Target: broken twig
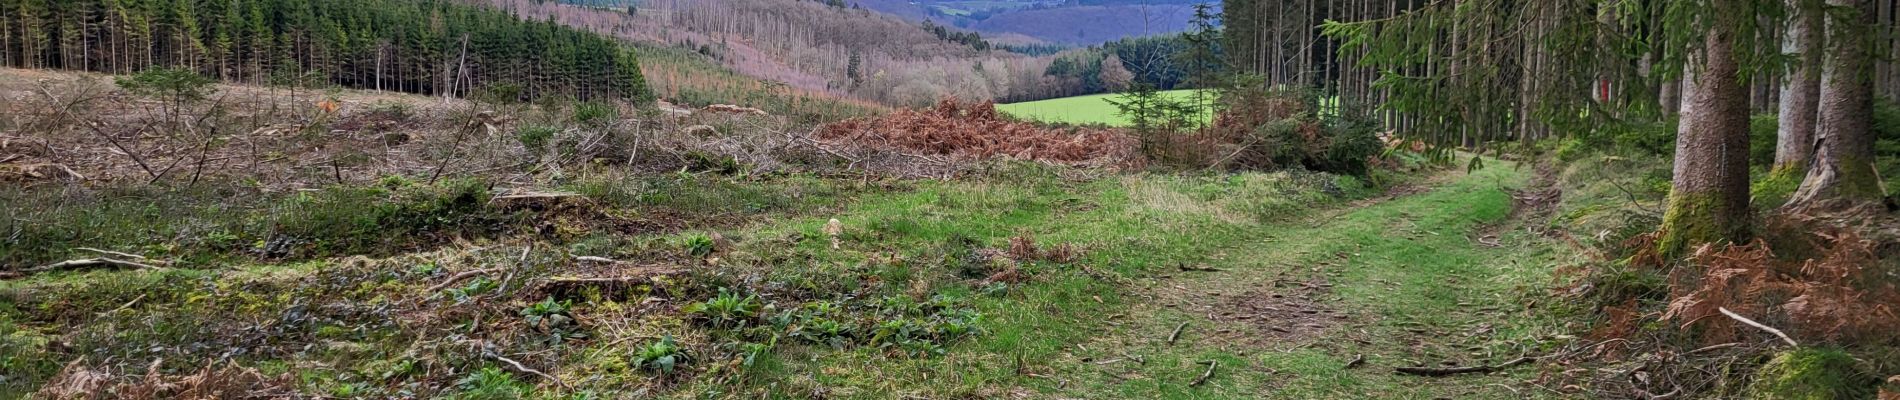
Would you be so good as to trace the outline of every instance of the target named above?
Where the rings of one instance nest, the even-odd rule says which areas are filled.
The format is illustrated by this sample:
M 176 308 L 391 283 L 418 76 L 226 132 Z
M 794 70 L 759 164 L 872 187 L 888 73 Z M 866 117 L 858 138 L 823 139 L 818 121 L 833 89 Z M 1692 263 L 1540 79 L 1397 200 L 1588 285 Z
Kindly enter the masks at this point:
M 519 371 L 535 375 L 548 380 L 565 389 L 569 387 L 562 381 L 555 377 L 537 370 L 528 367 L 519 362 L 497 354 L 491 354 L 491 357 L 510 365 Z
M 137 262 L 104 257 L 88 259 L 69 260 L 43 266 L 26 269 L 21 272 L 33 273 L 65 269 L 77 269 L 107 266 L 141 269 L 161 269 L 152 265 Z
M 1179 338 L 1185 328 L 1188 324 L 1188 322 L 1182 322 L 1176 327 L 1168 337 L 1167 344 L 1171 345 L 1175 343 Z
M 466 271 L 451 276 L 442 282 L 425 290 L 425 293 L 433 293 L 438 292 L 460 281 L 473 276 L 495 271 L 502 268 L 488 268 L 476 270 Z
M 1223 271 L 1222 269 L 1210 267 L 1192 266 L 1184 264 L 1179 264 L 1178 269 L 1182 271 L 1193 272 L 1218 272 Z
M 1396 372 L 1409 375 L 1428 376 L 1445 376 L 1468 373 L 1489 373 L 1532 361 L 1531 357 L 1519 357 L 1519 358 L 1500 364 L 1484 366 L 1446 368 L 1400 367 L 1396 368 Z
M 1743 343 L 1735 342 L 1730 343 L 1718 344 L 1695 349 L 1684 354 L 1697 354 L 1741 346 Z
M 1765 325 L 1744 317 L 1722 307 L 1718 307 L 1718 311 L 1732 319 L 1742 323 L 1765 331 L 1777 336 L 1792 347 L 1799 347 L 1799 344 L 1780 330 Z
M 1209 365 L 1203 374 L 1189 384 L 1190 387 L 1197 386 L 1205 383 L 1212 375 L 1218 365 L 1218 360 L 1211 360 L 1204 362 Z
M 145 260 L 148 258 L 143 256 L 134 254 L 84 247 L 80 247 L 73 250 L 85 251 L 120 257 L 130 259 L 141 260 Z

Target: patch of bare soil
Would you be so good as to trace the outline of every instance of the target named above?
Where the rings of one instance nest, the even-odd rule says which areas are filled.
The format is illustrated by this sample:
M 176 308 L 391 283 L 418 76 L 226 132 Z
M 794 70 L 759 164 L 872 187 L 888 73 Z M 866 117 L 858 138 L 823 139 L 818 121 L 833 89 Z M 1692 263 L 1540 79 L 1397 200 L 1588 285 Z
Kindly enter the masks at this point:
M 1526 188 L 1508 191 L 1514 200 L 1514 208 L 1510 217 L 1506 221 L 1533 221 L 1546 219 L 1554 213 L 1563 196 L 1562 188 L 1557 187 L 1556 172 L 1552 166 L 1539 164 L 1536 168 L 1536 173 L 1530 185 Z
M 577 239 L 593 232 L 605 231 L 627 234 L 639 234 L 678 231 L 699 221 L 685 219 L 673 213 L 654 212 L 637 215 L 633 212 L 602 205 L 597 201 L 577 194 L 528 192 L 498 196 L 494 198 L 490 205 L 504 212 L 525 212 L 536 216 L 533 220 L 532 230 L 543 237 L 566 240 Z M 729 221 L 706 221 L 711 222 L 733 222 Z
M 1336 309 L 1321 298 L 1331 293 L 1331 285 L 1320 278 L 1303 282 L 1277 281 L 1271 289 L 1252 291 L 1223 299 L 1215 320 L 1227 322 L 1243 323 L 1254 328 L 1257 334 L 1250 336 L 1258 342 L 1280 342 L 1313 338 L 1350 319 L 1349 315 Z
M 1555 168 L 1549 165 L 1539 164 L 1531 183 L 1525 188 L 1506 191 L 1513 198 L 1513 207 L 1508 217 L 1500 221 L 1476 229 L 1471 237 L 1474 242 L 1482 246 L 1495 247 L 1503 246 L 1500 235 L 1507 229 L 1518 226 L 1524 226 L 1535 234 L 1550 235 L 1561 234 L 1560 230 L 1545 230 L 1543 224 L 1534 222 L 1548 220 L 1561 202 L 1563 195 L 1562 189 L 1557 186 Z

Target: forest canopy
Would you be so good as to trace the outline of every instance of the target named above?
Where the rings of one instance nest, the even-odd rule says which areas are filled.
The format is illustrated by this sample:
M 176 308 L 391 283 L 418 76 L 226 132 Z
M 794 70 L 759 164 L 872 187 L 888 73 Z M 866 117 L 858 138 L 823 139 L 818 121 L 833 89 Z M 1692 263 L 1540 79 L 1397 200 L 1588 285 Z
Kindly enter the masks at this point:
M 631 48 L 604 37 L 545 21 L 526 21 L 506 12 L 434 0 L 0 0 L 0 66 L 60 69 L 125 74 L 156 66 L 181 67 L 230 81 L 258 84 L 325 84 L 433 95 L 462 96 L 485 86 L 507 83 L 522 98 L 556 95 L 585 99 L 617 98 L 638 100 L 652 98 Z

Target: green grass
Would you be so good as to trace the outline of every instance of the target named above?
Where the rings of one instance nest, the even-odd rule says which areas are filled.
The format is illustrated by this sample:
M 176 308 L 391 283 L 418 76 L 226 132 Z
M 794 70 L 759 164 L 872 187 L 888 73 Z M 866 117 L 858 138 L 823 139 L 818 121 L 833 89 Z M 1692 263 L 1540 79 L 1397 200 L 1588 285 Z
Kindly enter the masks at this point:
M 1118 109 L 1108 101 L 1113 100 L 1120 94 L 1100 94 L 997 105 L 997 110 L 1014 117 L 1052 123 L 1089 124 L 1103 124 L 1113 126 L 1125 126 L 1129 123 L 1127 119 L 1117 115 Z M 1161 92 L 1170 97 L 1183 100 L 1190 99 L 1195 90 L 1184 89 Z M 1209 101 L 1214 101 L 1210 94 Z
M 424 397 L 520 388 L 530 398 L 562 398 L 568 392 L 534 375 L 471 377 L 483 368 L 509 368 L 469 352 L 451 352 L 406 365 L 417 353 L 436 354 L 443 338 L 489 336 L 498 353 L 516 356 L 578 388 L 612 398 L 644 390 L 679 397 L 739 398 L 1048 397 L 1110 398 L 1395 397 L 1508 397 L 1530 368 L 1503 375 L 1430 379 L 1393 376 L 1390 366 L 1445 360 L 1492 363 L 1534 349 L 1529 338 L 1554 330 L 1550 322 L 1521 316 L 1523 295 L 1541 293 L 1551 253 L 1536 239 L 1502 229 L 1505 247 L 1478 247 L 1469 233 L 1507 217 L 1512 199 L 1499 189 L 1523 184 L 1524 174 L 1498 161 L 1492 168 L 1454 177 L 1427 194 L 1344 206 L 1375 193 L 1352 178 L 1293 172 L 1198 175 L 1131 174 L 1076 180 L 1041 165 L 1012 164 L 976 179 L 917 182 L 862 192 L 841 189 L 847 183 L 797 178 L 762 186 L 755 194 L 719 183 L 661 179 L 599 180 L 575 184 L 574 190 L 606 204 L 639 204 L 634 213 L 677 202 L 698 203 L 710 214 L 819 209 L 719 230 L 732 245 L 707 254 L 703 229 L 629 235 L 593 243 L 532 247 L 512 243 L 374 259 L 245 266 L 222 270 L 114 271 L 41 275 L 0 285 L 0 355 L 9 355 L 7 391 L 26 390 L 79 353 L 145 361 L 150 347 L 176 348 L 288 316 L 317 311 L 314 319 L 275 323 L 234 361 L 276 374 L 296 365 L 298 390 L 378 397 L 411 390 Z M 1313 338 L 1274 344 L 1245 340 L 1251 326 L 1203 319 L 1222 296 L 1318 277 L 1337 285 L 1323 300 L 1354 318 Z M 689 274 L 634 288 L 596 287 L 573 294 L 524 292 L 546 278 L 590 272 L 568 261 L 575 255 L 598 255 L 647 264 L 694 266 Z M 987 249 L 1009 249 L 1011 237 L 1033 237 L 1043 250 L 1071 244 L 1083 255 L 1072 261 L 1040 259 L 1011 263 L 970 261 Z M 579 335 L 555 342 L 514 322 L 543 302 L 580 321 Z M 661 337 L 676 340 L 684 356 L 672 372 L 634 362 Z M 790 334 L 824 319 L 858 333 L 832 345 Z M 437 294 L 421 292 L 453 272 L 517 264 L 509 273 L 469 279 Z M 225 347 L 167 353 L 168 368 L 191 369 Z M 983 279 L 1012 264 L 1025 280 L 993 283 Z M 1205 385 L 1188 385 L 1206 369 L 1201 360 L 1218 360 L 1221 366 Z M 824 227 L 834 217 L 845 227 L 834 250 Z M 1180 321 L 1191 324 L 1177 344 L 1163 341 Z M 71 348 L 59 354 L 33 350 L 54 339 Z M 1368 366 L 1342 369 L 1353 354 L 1366 354 Z M 1471 337 L 1454 334 L 1485 324 L 1493 333 Z M 1213 266 L 1222 272 L 1187 273 L 1179 265 Z M 892 326 L 920 331 L 890 335 L 870 333 Z M 1133 354 L 1146 361 L 1097 364 Z M 703 193 L 735 193 L 729 200 L 700 198 Z M 401 323 L 374 311 L 394 306 Z M 161 321 L 154 327 L 127 330 L 140 321 Z M 804 315 L 788 326 L 777 315 Z M 676 307 L 717 311 L 680 314 Z M 453 369 L 457 376 L 423 375 Z
M 1109 101 L 1118 99 L 1121 94 L 1108 93 L 996 105 L 997 110 L 1013 117 L 1048 123 L 1087 124 L 1100 124 L 1112 126 L 1127 126 L 1131 122 L 1118 114 L 1118 108 Z M 1160 92 L 1167 96 L 1180 100 L 1191 100 L 1197 89 L 1179 89 Z M 1322 102 L 1322 115 L 1333 115 L 1339 105 L 1337 97 L 1327 97 Z M 1209 91 L 1205 101 L 1212 103 L 1218 102 L 1218 96 Z

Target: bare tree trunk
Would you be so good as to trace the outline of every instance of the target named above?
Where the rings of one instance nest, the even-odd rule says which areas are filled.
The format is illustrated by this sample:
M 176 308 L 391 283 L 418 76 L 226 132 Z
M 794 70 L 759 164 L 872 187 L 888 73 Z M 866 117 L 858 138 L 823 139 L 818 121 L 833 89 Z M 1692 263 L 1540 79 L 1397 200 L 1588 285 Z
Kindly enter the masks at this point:
M 1787 72 L 1781 91 L 1776 149 L 1773 172 L 1777 174 L 1798 174 L 1806 170 L 1814 151 L 1813 144 L 1820 88 L 1820 69 L 1815 67 L 1822 65 L 1821 38 L 1818 34 L 1824 20 L 1817 0 L 1789 0 L 1789 7 L 1794 10 L 1782 48 L 1784 53 L 1798 54 L 1800 58 Z
M 1872 97 L 1871 73 L 1872 61 L 1870 41 L 1874 15 L 1871 0 L 1829 0 L 1828 5 L 1851 12 L 1828 19 L 1826 25 L 1829 33 L 1827 61 L 1823 68 L 1822 85 L 1819 92 L 1819 106 L 1814 160 L 1806 178 L 1789 203 L 1790 206 L 1813 206 L 1824 200 L 1841 199 L 1856 201 L 1874 201 L 1884 196 L 1872 164 L 1874 140 L 1871 129 Z
M 1748 212 L 1749 186 L 1747 162 L 1749 114 L 1748 83 L 1740 77 L 1738 64 L 1733 53 L 1736 35 L 1731 28 L 1738 24 L 1718 22 L 1705 36 L 1703 48 L 1698 52 L 1692 51 L 1685 66 L 1682 111 L 1676 144 L 1673 183 L 1661 229 L 1663 235 L 1657 244 L 1663 253 L 1673 255 L 1695 245 L 1725 241 L 1739 241 L 1745 237 Z
M 1875 95 L 1890 100 L 1900 99 L 1900 92 L 1895 91 L 1900 87 L 1900 79 L 1896 79 L 1898 71 L 1894 68 L 1893 61 L 1887 57 L 1882 57 L 1876 60 L 1876 88 Z M 1896 36 L 1895 27 L 1895 12 L 1896 0 L 1879 0 L 1877 5 L 1878 17 L 1878 37 L 1886 37 L 1890 39 L 1884 44 L 1889 49 L 1900 48 L 1900 36 Z

